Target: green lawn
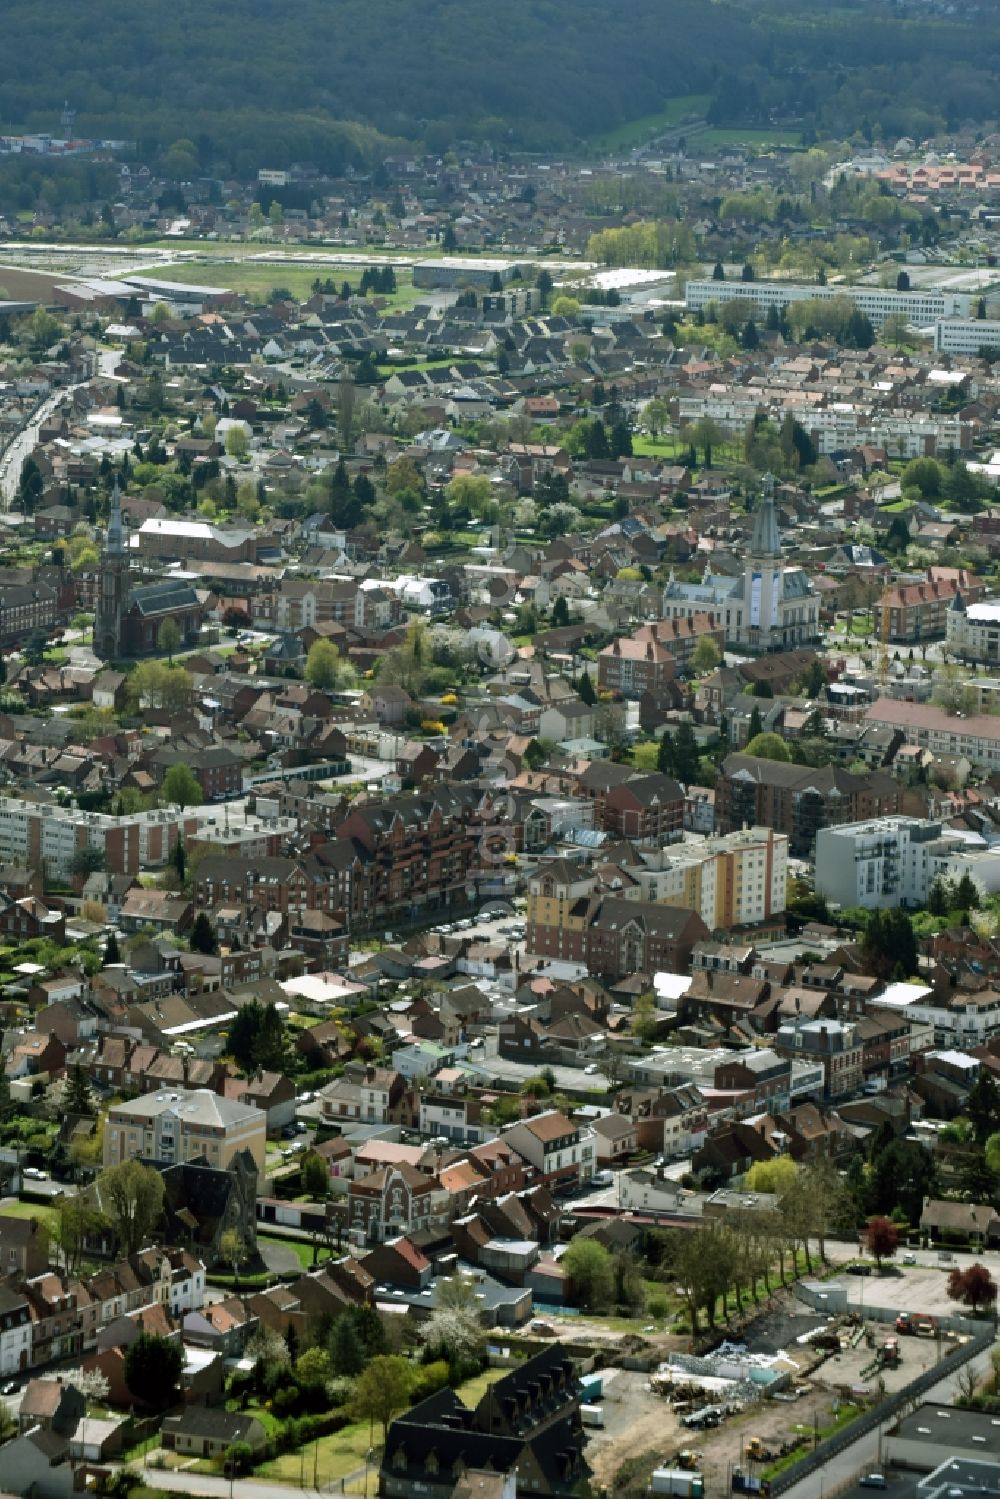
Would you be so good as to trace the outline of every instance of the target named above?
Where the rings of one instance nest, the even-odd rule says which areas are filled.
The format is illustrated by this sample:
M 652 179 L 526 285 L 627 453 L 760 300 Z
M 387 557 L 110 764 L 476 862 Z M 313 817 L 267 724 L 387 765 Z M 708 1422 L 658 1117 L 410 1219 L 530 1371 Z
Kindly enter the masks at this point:
M 685 95 L 669 99 L 662 110 L 625 123 L 598 138 L 595 143 L 610 149 L 618 149 L 641 143 L 657 132 L 679 126 L 684 118 L 689 115 L 702 116 L 710 101 L 711 95 Z
M 304 299 L 311 295 L 314 280 L 331 278 L 338 288 L 345 279 L 357 290 L 363 269 L 361 265 L 339 265 L 317 260 L 315 265 L 268 263 L 238 257 L 228 260 L 221 258 L 210 264 L 199 261 L 184 261 L 160 266 L 145 273 L 153 277 L 188 284 L 207 284 L 257 298 L 264 298 L 275 287 L 287 288 L 294 296 Z M 408 306 L 419 300 L 424 293 L 412 287 L 412 274 L 402 267 L 397 273 L 397 292 L 386 300 L 397 306 Z M 250 254 L 260 250 L 256 245 Z
M 0 1209 L 0 1215 L 21 1218 L 35 1218 L 47 1225 L 51 1225 L 58 1221 L 58 1209 L 45 1203 L 20 1200 L 3 1205 Z
M 638 456 L 646 456 L 670 458 L 686 458 L 690 446 L 680 438 L 668 435 L 656 437 L 642 434 L 633 434 L 632 441 L 633 455 Z
M 314 1471 L 319 1487 L 330 1484 L 364 1465 L 371 1440 L 369 1424 L 365 1422 L 346 1426 L 336 1433 L 320 1437 L 316 1444 L 310 1442 L 304 1452 L 288 1452 L 262 1464 L 255 1471 L 255 1477 L 299 1484 L 304 1471 L 306 1483 L 312 1488 Z M 381 1431 L 376 1425 L 374 1436 L 376 1446 L 380 1445 Z
M 711 128 L 699 133 L 697 137 L 698 142 L 716 145 L 797 146 L 801 144 L 802 132 L 797 130 L 778 127 L 757 129 L 737 127 L 733 128 Z
M 456 1393 L 467 1407 L 474 1408 L 479 1402 L 489 1387 L 510 1372 L 510 1366 L 490 1368 L 468 1380 L 456 1388 Z
M 270 1243 L 279 1244 L 293 1251 L 305 1269 L 314 1268 L 313 1249 L 311 1242 L 264 1232 L 258 1229 L 258 1239 L 262 1239 Z M 316 1263 L 321 1262 L 330 1252 L 320 1245 Z

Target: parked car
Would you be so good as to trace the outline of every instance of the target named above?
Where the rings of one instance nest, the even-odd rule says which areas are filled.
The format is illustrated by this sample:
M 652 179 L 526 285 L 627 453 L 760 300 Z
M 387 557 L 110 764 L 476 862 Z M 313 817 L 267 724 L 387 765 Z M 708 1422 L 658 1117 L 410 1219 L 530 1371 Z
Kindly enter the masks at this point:
M 862 1476 L 859 1481 L 859 1486 L 867 1488 L 872 1488 L 883 1489 L 887 1488 L 887 1481 L 885 1476 L 881 1473 L 874 1472 Z

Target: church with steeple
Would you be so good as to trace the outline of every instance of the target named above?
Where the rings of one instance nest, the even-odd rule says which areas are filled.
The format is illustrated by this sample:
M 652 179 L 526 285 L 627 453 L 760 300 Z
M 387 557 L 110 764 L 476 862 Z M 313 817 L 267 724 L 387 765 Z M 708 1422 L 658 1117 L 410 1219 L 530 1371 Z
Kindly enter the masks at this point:
M 766 475 L 762 482 L 762 494 L 742 575 L 736 578 L 712 574 L 708 563 L 701 584 L 686 584 L 671 579 L 664 590 L 663 611 L 664 618 L 686 618 L 696 614 L 712 614 L 723 623 L 726 643 L 728 647 L 759 653 L 795 649 L 816 641 L 819 636 L 819 597 L 811 580 L 801 567 L 786 564 L 782 558 L 772 475 Z
M 108 661 L 163 654 L 160 633 L 165 620 L 170 619 L 177 625 L 181 646 L 189 648 L 197 644 L 205 613 L 205 603 L 193 586 L 184 578 L 168 578 L 137 586 L 132 586 L 129 544 L 123 521 L 120 486 L 116 476 L 110 504 L 110 512 L 102 559 L 93 633 L 93 650 L 98 658 Z

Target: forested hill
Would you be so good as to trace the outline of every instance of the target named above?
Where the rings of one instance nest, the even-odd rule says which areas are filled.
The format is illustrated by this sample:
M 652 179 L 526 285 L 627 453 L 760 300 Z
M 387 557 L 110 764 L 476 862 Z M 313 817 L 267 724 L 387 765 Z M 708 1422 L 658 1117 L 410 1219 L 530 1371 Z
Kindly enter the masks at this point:
M 936 124 L 989 119 L 995 111 L 993 80 L 1000 65 L 1000 21 L 903 20 L 874 0 L 582 0 L 283 0 L 5 0 L 0 55 L 0 116 L 4 127 L 56 130 L 64 99 L 75 108 L 80 133 L 133 138 L 162 147 L 180 136 L 196 140 L 201 157 L 228 158 L 233 169 L 306 156 L 331 166 L 344 156 L 377 154 L 383 137 L 423 140 L 436 149 L 466 136 L 564 150 L 628 120 L 658 110 L 671 94 L 710 95 L 713 119 L 745 123 L 793 115 L 825 132 L 842 134 L 865 122 L 922 135 Z

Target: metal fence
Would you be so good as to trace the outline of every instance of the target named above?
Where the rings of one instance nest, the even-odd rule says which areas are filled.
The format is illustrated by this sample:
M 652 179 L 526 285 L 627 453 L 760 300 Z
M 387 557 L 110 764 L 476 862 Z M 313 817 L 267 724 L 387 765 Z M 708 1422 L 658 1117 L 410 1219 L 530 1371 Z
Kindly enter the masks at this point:
M 971 1339 L 947 1354 L 943 1360 L 924 1372 L 902 1389 L 880 1401 L 877 1406 L 817 1445 L 815 1449 L 775 1477 L 771 1484 L 772 1497 L 781 1494 L 822 1467 L 828 1461 L 849 1448 L 861 1438 L 876 1430 L 962 1365 L 977 1357 L 992 1346 L 995 1334 L 994 1326 L 978 1324 L 978 1329 Z

